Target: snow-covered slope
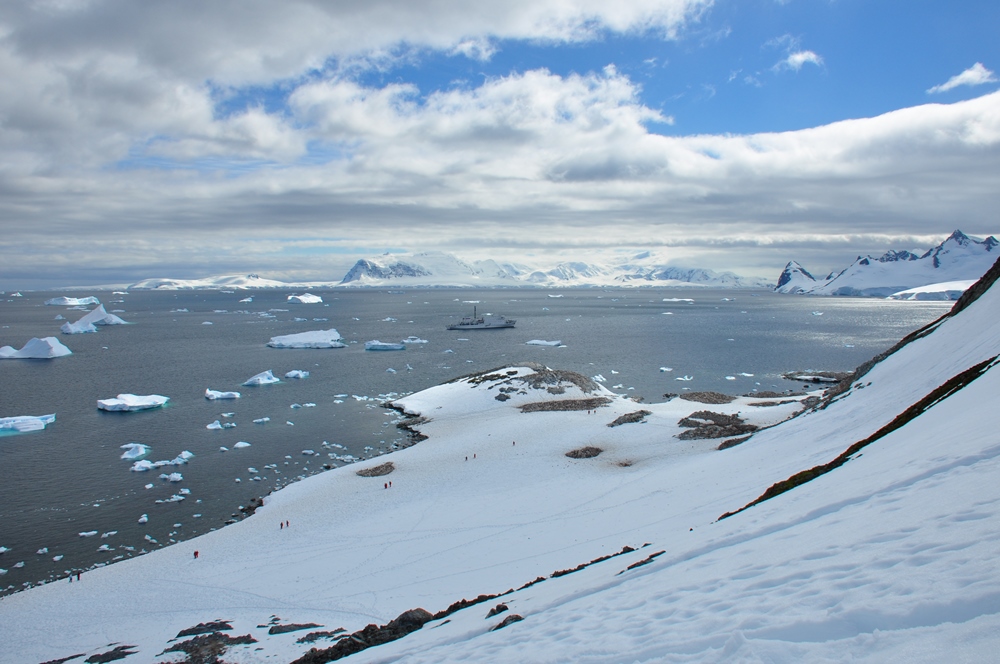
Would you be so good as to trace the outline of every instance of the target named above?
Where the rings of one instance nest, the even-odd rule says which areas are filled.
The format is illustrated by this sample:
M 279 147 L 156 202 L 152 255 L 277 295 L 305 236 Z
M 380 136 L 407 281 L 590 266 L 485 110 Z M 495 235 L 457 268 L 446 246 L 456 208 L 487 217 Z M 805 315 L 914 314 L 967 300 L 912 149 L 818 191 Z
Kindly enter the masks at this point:
M 716 440 L 681 440 L 678 420 L 697 411 L 736 414 L 760 426 L 784 419 L 798 404 L 761 407 L 750 397 L 717 406 L 676 399 L 663 404 L 636 404 L 580 377 L 526 367 L 500 369 L 416 393 L 397 403 L 425 420 L 411 424 L 430 438 L 406 450 L 315 476 L 270 495 L 252 517 L 222 530 L 127 561 L 85 573 L 79 583 L 57 582 L 0 599 L 0 661 L 47 661 L 82 653 L 89 657 L 128 644 L 136 662 L 178 661 L 178 655 L 157 655 L 190 637 L 174 639 L 182 629 L 217 620 L 228 621 L 230 637 L 249 635 L 256 642 L 230 646 L 223 659 L 230 662 L 329 661 L 325 648 L 375 641 L 406 623 L 425 623 L 409 636 L 350 655 L 350 662 L 614 662 L 991 661 L 1000 646 L 1000 440 L 988 412 L 1000 387 L 999 287 L 991 288 L 956 314 L 929 326 L 873 366 L 824 407 L 760 431 L 743 443 L 719 452 Z M 412 613 L 386 631 L 373 628 L 340 642 L 341 633 L 297 644 L 307 631 L 361 630 L 370 624 L 384 625 L 417 606 L 435 614 L 461 599 L 500 595 L 433 619 Z M 860 441 L 870 443 L 831 471 L 725 519 L 774 485 L 826 464 Z M 269 622 L 323 626 L 269 635 Z M 601 447 L 598 457 L 567 458 L 567 451 Z M 389 475 L 359 477 L 388 460 L 394 467 Z M 0 560 L 4 564 L 28 553 L 9 549 Z M 512 614 L 524 618 L 492 631 Z
M 634 286 L 701 286 L 731 288 L 751 287 L 762 288 L 768 285 L 762 280 L 741 277 L 729 272 L 719 273 L 710 270 L 670 267 L 648 252 L 605 264 L 576 261 L 566 261 L 545 267 L 533 267 L 518 263 L 501 263 L 491 260 L 467 262 L 447 253 L 433 252 L 410 255 L 389 255 L 361 260 L 350 270 L 341 283 L 347 286 L 507 286 L 525 285 L 551 287 Z
M 262 278 L 256 274 L 247 275 L 225 275 L 200 279 L 187 279 L 155 278 L 142 280 L 127 287 L 131 290 L 198 290 L 237 289 L 293 288 L 302 288 L 332 286 L 334 283 L 288 283 L 275 280 Z
M 920 255 L 907 251 L 889 251 L 880 257 L 860 256 L 849 267 L 822 280 L 816 279 L 797 263 L 790 261 L 780 276 L 774 291 L 784 293 L 804 293 L 818 295 L 842 295 L 887 297 L 901 291 L 945 282 L 974 281 L 984 274 L 997 258 L 997 240 L 992 236 L 982 239 L 970 237 L 957 230 L 940 244 Z

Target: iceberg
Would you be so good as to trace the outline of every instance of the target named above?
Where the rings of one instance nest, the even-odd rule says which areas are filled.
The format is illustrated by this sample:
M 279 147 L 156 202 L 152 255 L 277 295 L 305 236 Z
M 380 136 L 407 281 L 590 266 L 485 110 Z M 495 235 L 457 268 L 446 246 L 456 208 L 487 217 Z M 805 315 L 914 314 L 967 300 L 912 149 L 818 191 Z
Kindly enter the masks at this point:
M 428 341 L 412 335 L 402 340 L 402 343 L 407 344 L 423 344 L 428 343 Z
M 128 460 L 137 460 L 147 455 L 150 451 L 150 447 L 146 445 L 138 443 L 128 443 L 119 447 L 126 451 L 121 455 L 121 459 Z
M 563 344 L 560 340 L 548 341 L 535 339 L 537 340 L 531 340 L 526 342 L 526 345 L 545 346 L 557 347 Z
M 44 302 L 45 305 L 60 306 L 71 306 L 94 305 L 100 304 L 100 301 L 95 297 L 91 296 L 83 298 L 63 297 L 52 298 Z
M 0 359 L 49 359 L 73 354 L 71 350 L 64 345 L 56 337 L 46 337 L 44 338 L 31 338 L 19 351 L 10 346 L 0 347 Z
M 331 329 L 305 332 L 287 335 L 272 337 L 266 345 L 270 347 L 282 349 L 318 349 L 341 348 L 346 346 L 341 341 L 342 337 L 336 329 Z
M 267 370 L 252 377 L 243 383 L 244 386 L 256 386 L 272 384 L 280 382 L 280 380 L 274 376 L 271 370 Z
M 309 377 L 309 372 L 301 370 L 293 370 L 285 373 L 285 378 L 296 379 L 303 379 Z
M 0 431 L 7 431 L 26 432 L 43 430 L 47 424 L 55 422 L 55 414 L 38 416 L 22 416 L 6 417 L 0 418 Z
M 117 316 L 106 312 L 103 305 L 101 304 L 74 323 L 64 323 L 61 327 L 61 331 L 65 334 L 72 334 L 91 333 L 97 331 L 96 325 L 119 325 L 128 324 L 124 320 Z
M 321 297 L 309 293 L 305 293 L 301 295 L 291 295 L 286 298 L 289 303 L 314 304 L 317 303 L 322 303 L 323 301 Z
M 205 392 L 205 398 L 210 400 L 229 399 L 237 399 L 241 397 L 240 392 L 230 391 L 225 392 L 206 389 Z
M 376 351 L 394 351 L 405 350 L 406 346 L 402 343 L 398 343 L 382 342 L 378 340 L 373 340 L 365 343 L 365 350 Z
M 161 407 L 169 401 L 169 397 L 158 395 L 147 395 L 143 396 L 131 394 L 120 394 L 115 398 L 104 399 L 97 401 L 98 408 L 102 410 L 111 411 L 137 411 Z

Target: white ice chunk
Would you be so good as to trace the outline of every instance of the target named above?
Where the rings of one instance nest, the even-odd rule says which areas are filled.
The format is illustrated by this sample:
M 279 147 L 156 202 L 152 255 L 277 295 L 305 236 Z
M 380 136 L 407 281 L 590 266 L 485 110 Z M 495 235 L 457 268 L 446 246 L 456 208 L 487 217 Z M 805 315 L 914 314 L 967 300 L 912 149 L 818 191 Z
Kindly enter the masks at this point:
M 401 343 L 382 342 L 378 340 L 372 340 L 365 343 L 365 350 L 370 351 L 394 351 L 405 350 L 405 345 Z
M 263 417 L 261 418 L 255 419 L 254 418 L 253 423 L 258 424 L 263 424 L 271 420 L 270 419 L 269 417 Z
M 96 297 L 90 296 L 84 298 L 62 297 L 52 298 L 44 302 L 45 305 L 62 306 L 73 306 L 96 305 L 101 303 Z
M 147 455 L 150 451 L 150 447 L 144 444 L 138 443 L 128 443 L 119 447 L 126 451 L 121 455 L 121 459 L 128 460 L 137 460 Z
M 285 378 L 294 379 L 303 379 L 308 377 L 310 372 L 301 370 L 293 370 L 285 373 Z
M 90 537 L 94 536 L 98 534 L 98 531 L 94 530 L 95 531 L 90 531 L 80 532 L 79 535 L 81 537 Z
M 0 418 L 0 431 L 12 431 L 25 432 L 36 431 L 44 429 L 46 425 L 55 421 L 55 414 L 38 416 L 20 416 Z
M 61 327 L 61 331 L 65 334 L 76 334 L 96 332 L 97 330 L 96 325 L 123 325 L 127 322 L 115 315 L 106 312 L 103 305 L 98 305 L 95 309 L 85 315 L 74 323 L 67 322 Z
M 300 295 L 291 295 L 286 298 L 288 303 L 298 303 L 307 304 L 322 303 L 323 301 L 321 297 L 309 293 L 305 293 Z
M 168 475 L 166 479 L 171 482 L 179 482 L 183 481 L 183 477 L 181 473 L 174 472 Z
M 673 368 L 669 367 L 660 367 L 659 371 L 662 372 L 672 372 L 673 370 Z
M 32 338 L 19 350 L 9 346 L 0 347 L 0 359 L 48 359 L 72 354 L 71 350 L 54 337 L 47 337 L 43 338 Z
M 282 349 L 319 349 L 342 348 L 346 346 L 341 341 L 342 337 L 336 329 L 319 330 L 272 337 L 266 345 L 270 347 Z
M 407 344 L 424 344 L 429 342 L 416 336 L 408 336 L 407 338 L 402 340 L 402 343 Z
M 166 404 L 169 398 L 161 395 L 147 395 L 143 396 L 131 394 L 120 394 L 115 398 L 104 399 L 97 401 L 98 408 L 107 411 L 136 411 L 161 407 Z
M 279 379 L 274 376 L 271 370 L 267 370 L 252 377 L 243 383 L 244 386 L 258 386 L 272 384 L 280 382 Z
M 247 442 L 241 441 L 236 443 L 233 447 L 234 449 L 239 448 L 243 448 L 251 446 L 251 444 Z
M 559 347 L 563 343 L 559 340 L 550 341 L 535 339 L 526 342 L 526 345 L 544 346 Z
M 215 421 L 206 426 L 206 429 L 213 430 L 222 430 L 223 427 L 219 420 L 215 420 Z
M 241 397 L 240 392 L 230 391 L 217 391 L 207 388 L 205 391 L 205 398 L 210 400 L 229 399 L 237 399 Z

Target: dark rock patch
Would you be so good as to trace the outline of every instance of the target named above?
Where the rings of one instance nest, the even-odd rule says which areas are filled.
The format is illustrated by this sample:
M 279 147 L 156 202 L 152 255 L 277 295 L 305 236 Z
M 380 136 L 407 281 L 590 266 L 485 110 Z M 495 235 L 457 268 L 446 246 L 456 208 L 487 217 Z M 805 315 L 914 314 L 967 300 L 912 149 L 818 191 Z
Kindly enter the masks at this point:
M 200 623 L 197 625 L 180 631 L 175 638 L 180 638 L 221 631 L 233 630 L 230 621 L 218 620 L 207 623 Z
M 731 448 L 736 446 L 750 439 L 752 436 L 743 436 L 745 437 L 734 438 L 723 441 L 717 448 L 717 450 L 723 450 Z
M 134 649 L 138 646 L 130 645 L 120 645 L 107 652 L 93 655 L 84 660 L 88 664 L 102 664 L 123 659 L 130 655 L 136 654 L 138 651 Z
M 85 653 L 78 654 L 67 657 L 54 660 L 49 660 L 40 664 L 63 664 L 68 661 L 80 658 L 85 656 Z
M 263 497 L 253 497 L 246 506 L 240 506 L 239 510 L 243 515 L 244 518 L 248 517 L 254 514 L 256 510 L 264 505 Z
M 419 629 L 427 622 L 434 618 L 429 612 L 421 608 L 417 608 L 406 611 L 384 626 L 370 624 L 363 629 L 343 638 L 330 648 L 321 649 L 312 648 L 300 658 L 294 660 L 293 664 L 323 664 L 343 658 L 371 647 L 391 642 L 403 637 Z
M 172 652 L 183 652 L 188 656 L 182 664 L 224 664 L 220 658 L 230 646 L 258 643 L 250 634 L 234 637 L 217 632 L 209 634 L 202 634 L 164 650 L 160 655 Z
M 621 574 L 627 571 L 646 565 L 650 563 L 656 558 L 664 554 L 666 551 L 660 551 L 649 555 L 648 557 L 629 566 L 617 574 Z
M 356 475 L 363 477 L 375 477 L 387 475 L 391 473 L 395 470 L 394 464 L 390 461 L 373 467 L 366 468 L 356 471 Z
M 343 628 L 339 628 L 329 631 L 322 631 L 312 632 L 296 640 L 296 643 L 302 644 L 307 643 L 313 643 L 320 639 L 325 639 L 338 638 L 347 631 Z
M 496 401 L 504 402 L 510 399 L 510 396 L 506 393 L 499 393 L 494 397 Z
M 509 607 L 504 603 L 499 603 L 493 608 L 489 611 L 486 617 L 487 619 L 509 610 Z
M 787 399 L 789 400 L 774 401 L 752 402 L 746 404 L 751 407 L 772 407 L 776 406 L 785 405 L 791 403 L 797 402 L 797 399 Z
M 517 614 L 511 614 L 502 621 L 497 625 L 490 630 L 492 631 L 496 631 L 516 622 L 524 620 L 524 618 Z
M 269 628 L 268 634 L 271 635 L 281 634 L 321 627 L 324 625 L 314 624 L 316 623 L 309 623 L 305 624 L 296 624 L 274 625 Z
M 691 392 L 679 394 L 680 398 L 687 401 L 710 404 L 723 404 L 730 403 L 736 399 L 736 397 L 717 392 L 707 391 Z
M 604 452 L 601 448 L 590 446 L 586 446 L 586 447 L 575 449 L 568 452 L 564 455 L 570 458 L 579 459 L 593 458 Z
M 737 415 L 722 414 L 709 411 L 698 411 L 679 421 L 677 425 L 690 428 L 676 437 L 681 440 L 708 439 L 738 436 L 756 431 L 758 427 L 752 424 L 748 424 Z
M 744 397 L 755 398 L 776 398 L 789 397 L 804 396 L 804 393 L 798 392 L 780 392 L 765 390 L 748 393 L 743 395 Z
M 594 398 L 558 400 L 538 402 L 525 404 L 520 407 L 522 412 L 565 411 L 592 410 L 605 406 L 612 401 L 607 397 L 596 397 Z
M 629 423 L 635 423 L 643 421 L 645 417 L 652 415 L 651 411 L 645 410 L 640 410 L 634 412 L 625 414 L 620 416 L 606 426 L 610 427 L 614 427 Z

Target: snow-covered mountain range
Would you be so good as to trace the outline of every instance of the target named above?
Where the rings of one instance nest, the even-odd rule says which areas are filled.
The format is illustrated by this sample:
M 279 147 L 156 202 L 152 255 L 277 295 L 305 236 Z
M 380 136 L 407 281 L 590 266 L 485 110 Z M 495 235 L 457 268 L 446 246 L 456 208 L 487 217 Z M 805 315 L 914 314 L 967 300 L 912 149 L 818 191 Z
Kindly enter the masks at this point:
M 156 278 L 142 280 L 127 287 L 131 290 L 170 290 L 291 288 L 296 289 L 350 287 L 508 287 L 521 286 L 555 288 L 561 287 L 636 286 L 748 288 L 767 288 L 771 285 L 764 279 L 742 277 L 732 273 L 693 268 L 680 268 L 667 265 L 648 252 L 639 253 L 626 259 L 602 264 L 577 261 L 567 261 L 544 267 L 512 262 L 500 262 L 492 259 L 467 261 L 445 252 L 425 252 L 412 254 L 390 254 L 359 260 L 340 281 L 285 282 L 262 278 L 257 275 L 227 275 L 197 279 Z
M 666 265 L 649 252 L 643 252 L 621 260 L 602 263 L 567 261 L 546 267 L 491 260 L 465 261 L 449 253 L 426 252 L 406 255 L 387 255 L 358 261 L 340 283 L 345 286 L 481 286 L 489 287 L 520 286 L 561 287 L 625 286 L 679 286 L 741 288 L 747 287 L 760 288 L 769 286 L 764 280 L 741 277 L 730 272 L 720 273 L 705 269 L 680 268 Z
M 226 661 L 319 664 L 350 654 L 349 662 L 833 662 L 994 662 L 1000 647 L 998 548 L 1000 529 L 1000 445 L 990 413 L 1000 389 L 1000 291 L 997 264 L 940 319 L 922 328 L 858 371 L 825 401 L 793 418 L 804 397 L 694 395 L 641 406 L 579 374 L 521 365 L 469 376 L 402 398 L 394 405 L 414 417 L 405 423 L 430 439 L 406 449 L 310 477 L 265 497 L 253 515 L 231 526 L 144 555 L 0 598 L 0 661 L 194 661 L 207 652 Z M 0 547 L 4 567 L 36 552 Z
M 879 257 L 860 256 L 847 268 L 818 280 L 796 261 L 789 262 L 780 275 L 774 291 L 782 293 L 891 297 L 895 296 L 899 299 L 956 299 L 962 290 L 985 273 L 998 257 L 997 240 L 992 236 L 982 239 L 969 236 L 957 230 L 940 244 L 922 253 L 891 250 Z

